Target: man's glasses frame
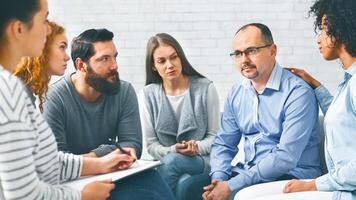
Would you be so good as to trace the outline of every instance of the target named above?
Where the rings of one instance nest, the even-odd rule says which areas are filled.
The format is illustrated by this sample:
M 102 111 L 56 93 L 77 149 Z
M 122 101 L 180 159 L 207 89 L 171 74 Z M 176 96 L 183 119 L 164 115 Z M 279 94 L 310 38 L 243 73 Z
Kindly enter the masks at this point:
M 229 54 L 231 58 L 232 57 L 235 60 L 241 59 L 243 57 L 243 53 L 246 56 L 252 56 L 256 55 L 259 51 L 260 49 L 268 47 L 274 44 L 272 43 L 268 44 L 262 46 L 254 47 L 249 47 L 242 51 L 237 50 Z

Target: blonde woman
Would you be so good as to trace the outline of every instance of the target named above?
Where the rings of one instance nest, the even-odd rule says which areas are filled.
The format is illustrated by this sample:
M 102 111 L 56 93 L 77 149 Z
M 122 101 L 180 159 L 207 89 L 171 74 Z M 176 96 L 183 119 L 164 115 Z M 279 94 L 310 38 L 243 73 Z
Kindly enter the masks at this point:
M 42 113 L 43 111 L 43 104 L 45 99 L 45 95 L 48 90 L 48 86 L 52 75 L 62 76 L 67 68 L 67 62 L 70 58 L 66 51 L 68 44 L 67 38 L 65 34 L 65 29 L 61 26 L 53 22 L 49 22 L 49 26 L 51 30 L 51 32 L 47 37 L 45 45 L 43 50 L 41 56 L 37 57 L 26 57 L 22 58 L 20 62 L 17 66 L 15 70 L 14 74 L 24 81 L 26 85 L 26 89 L 30 97 L 33 104 L 35 105 L 36 97 L 33 95 L 37 95 L 39 99 L 39 108 Z

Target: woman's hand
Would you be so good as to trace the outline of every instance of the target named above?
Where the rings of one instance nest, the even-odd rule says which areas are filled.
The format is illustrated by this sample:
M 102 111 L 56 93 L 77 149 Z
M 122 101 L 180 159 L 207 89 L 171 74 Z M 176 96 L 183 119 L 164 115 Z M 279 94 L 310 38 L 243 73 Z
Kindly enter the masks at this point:
M 285 185 L 285 186 L 283 190 L 284 193 L 298 192 L 307 191 L 315 191 L 317 190 L 315 182 L 315 180 L 309 181 L 303 181 L 294 179 L 290 181 Z
M 135 148 L 128 147 L 124 147 L 123 150 L 126 152 L 122 152 L 120 151 L 121 154 L 128 154 L 129 155 L 136 160 L 137 160 L 137 157 Z
M 119 149 L 117 149 L 112 152 L 104 156 L 99 158 L 95 157 L 96 158 L 90 157 L 83 157 L 83 165 L 82 172 L 81 176 L 94 175 L 112 172 L 129 168 L 133 163 L 136 159 L 127 154 L 122 154 Z
M 197 156 L 195 155 L 199 154 L 199 150 L 198 145 L 195 140 L 192 140 L 188 141 L 182 141 L 182 143 L 178 143 L 175 145 L 176 149 L 177 152 L 183 154 L 183 155 L 192 156 Z
M 103 181 L 97 181 L 87 184 L 83 189 L 81 193 L 81 200 L 105 200 L 109 198 L 110 196 L 110 192 L 115 188 L 115 184 L 110 180 L 105 180 Z
M 289 67 L 291 68 L 285 68 L 288 70 L 300 77 L 305 81 L 314 89 L 320 86 L 321 84 L 318 80 L 314 79 L 311 75 L 306 72 L 305 70 L 293 67 Z
M 99 164 L 100 162 L 99 166 L 101 169 L 101 173 L 108 173 L 129 168 L 133 163 L 136 158 L 133 157 L 129 155 L 121 153 L 118 149 L 98 159 L 100 159 Z

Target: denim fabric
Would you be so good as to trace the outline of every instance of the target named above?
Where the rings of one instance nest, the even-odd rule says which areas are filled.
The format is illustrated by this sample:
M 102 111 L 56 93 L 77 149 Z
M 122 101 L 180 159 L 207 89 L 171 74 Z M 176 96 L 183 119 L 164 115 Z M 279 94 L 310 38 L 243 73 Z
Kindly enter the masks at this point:
M 126 178 L 115 182 L 115 188 L 112 192 L 110 196 L 109 200 L 174 200 L 175 198 L 172 193 L 167 184 L 162 178 L 156 170 L 151 169 L 135 175 Z
M 187 156 L 177 153 L 171 153 L 164 156 L 160 161 L 164 164 L 158 168 L 158 171 L 162 177 L 167 183 L 173 192 L 175 192 L 179 178 L 184 174 L 187 174 L 194 175 L 203 173 L 204 169 L 204 161 L 202 157 L 200 156 Z
M 179 200 L 201 200 L 203 192 L 204 192 L 203 187 L 209 185 L 211 181 L 211 179 L 208 173 L 204 173 L 200 174 L 191 176 L 183 181 L 177 188 L 176 199 Z

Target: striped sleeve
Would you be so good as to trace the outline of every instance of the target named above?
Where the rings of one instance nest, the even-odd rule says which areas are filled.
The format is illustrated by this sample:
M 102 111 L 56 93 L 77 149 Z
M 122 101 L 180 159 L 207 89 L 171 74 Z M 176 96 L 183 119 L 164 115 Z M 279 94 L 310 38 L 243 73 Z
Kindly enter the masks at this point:
M 59 153 L 58 151 L 59 157 L 59 162 L 61 171 L 60 174 L 60 181 L 63 182 L 79 178 L 82 172 L 83 159 L 82 156 L 74 155 L 75 154 L 64 153 L 60 151 Z
M 80 157 L 72 156 L 64 156 L 58 152 L 54 137 L 46 122 L 43 119 L 41 114 L 34 108 L 26 93 L 24 92 L 22 83 L 16 78 L 6 71 L 0 65 L 0 199 L 12 200 L 53 199 L 61 199 L 68 200 L 80 199 L 80 191 L 59 184 L 62 175 L 60 172 L 62 167 L 67 170 L 72 169 L 74 172 L 70 175 L 67 173 L 62 174 L 68 179 L 75 178 L 79 176 L 82 161 Z

